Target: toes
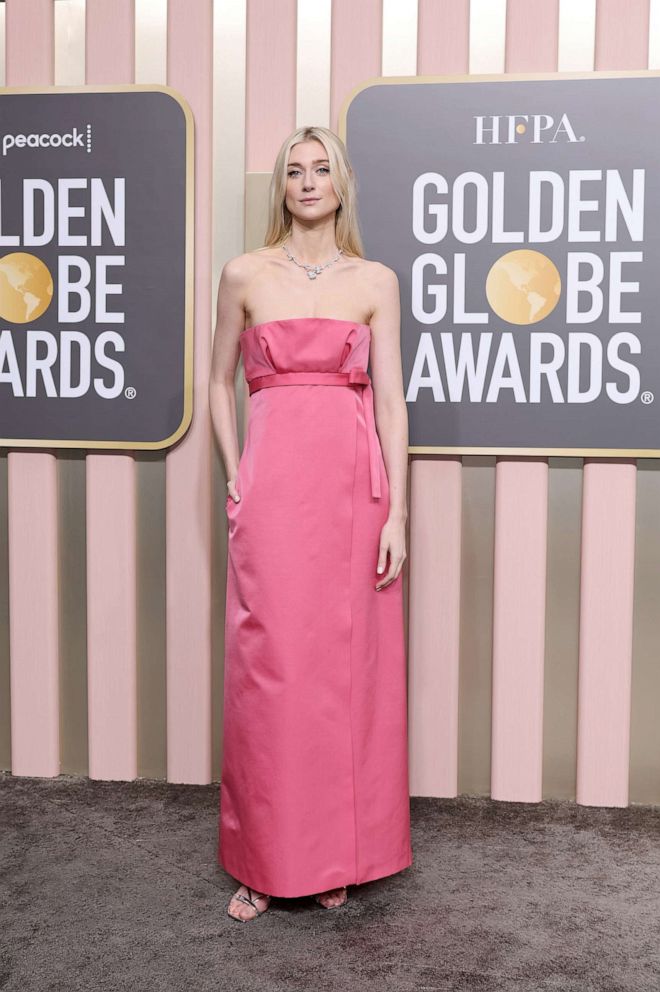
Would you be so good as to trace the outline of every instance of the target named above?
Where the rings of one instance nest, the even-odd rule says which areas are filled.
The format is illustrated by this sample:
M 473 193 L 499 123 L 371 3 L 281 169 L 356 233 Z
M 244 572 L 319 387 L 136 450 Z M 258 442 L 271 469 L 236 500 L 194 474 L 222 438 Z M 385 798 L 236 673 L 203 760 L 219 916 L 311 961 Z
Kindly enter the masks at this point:
M 255 914 L 248 909 L 241 907 L 237 913 L 232 914 L 237 918 L 243 921 L 253 919 Z
M 340 887 L 319 894 L 319 900 L 324 907 L 329 908 L 333 908 L 343 904 L 346 898 L 345 887 Z
M 232 898 L 228 907 L 230 915 L 241 920 L 252 920 L 256 914 L 256 910 L 246 906 L 240 901 L 234 898 Z

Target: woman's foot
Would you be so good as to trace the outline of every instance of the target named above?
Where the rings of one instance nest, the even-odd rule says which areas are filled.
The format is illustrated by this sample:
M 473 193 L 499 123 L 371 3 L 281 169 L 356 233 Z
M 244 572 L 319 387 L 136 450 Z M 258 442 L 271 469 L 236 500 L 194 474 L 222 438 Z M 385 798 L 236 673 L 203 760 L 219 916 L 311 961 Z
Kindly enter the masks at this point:
M 347 889 L 345 886 L 333 889 L 314 895 L 314 899 L 325 908 L 335 908 L 344 905 L 347 900 Z
M 268 908 L 270 904 L 271 896 L 267 894 L 263 894 L 259 893 L 245 885 L 241 885 L 230 901 L 228 907 L 228 915 L 235 919 L 245 922 L 254 919 L 258 916 L 262 915 Z

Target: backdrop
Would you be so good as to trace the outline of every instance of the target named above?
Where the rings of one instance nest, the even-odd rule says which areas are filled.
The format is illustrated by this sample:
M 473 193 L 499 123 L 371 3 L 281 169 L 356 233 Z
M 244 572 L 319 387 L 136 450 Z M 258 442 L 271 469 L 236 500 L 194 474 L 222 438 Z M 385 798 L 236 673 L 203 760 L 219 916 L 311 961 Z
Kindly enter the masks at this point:
M 10 0 L 0 4 L 0 79 L 8 86 L 132 82 L 168 83 L 190 101 L 196 127 L 194 419 L 186 437 L 166 455 L 0 450 L 0 766 L 20 776 L 88 775 L 100 779 L 166 778 L 173 782 L 207 783 L 220 777 L 226 536 L 224 471 L 211 432 L 207 393 L 217 280 L 226 259 L 262 244 L 269 173 L 281 141 L 296 126 L 307 122 L 338 129 L 339 113 L 354 88 L 378 76 L 660 68 L 660 1 L 648 0 L 270 0 Z M 408 559 L 405 572 L 409 658 L 411 794 L 448 797 L 463 793 L 528 802 L 554 796 L 607 807 L 660 801 L 659 663 L 660 479 L 657 460 L 411 455 Z M 242 431 L 249 412 L 240 368 L 237 379 Z

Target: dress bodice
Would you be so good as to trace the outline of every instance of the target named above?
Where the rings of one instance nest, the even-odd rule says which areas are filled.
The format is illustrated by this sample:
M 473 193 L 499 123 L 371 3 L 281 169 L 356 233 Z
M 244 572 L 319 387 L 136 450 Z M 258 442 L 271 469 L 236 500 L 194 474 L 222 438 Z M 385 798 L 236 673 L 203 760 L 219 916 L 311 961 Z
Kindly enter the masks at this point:
M 252 395 L 256 390 L 272 394 L 271 386 L 316 385 L 333 385 L 358 386 L 367 436 L 372 494 L 376 500 L 381 496 L 380 472 L 383 459 L 376 427 L 372 386 L 367 371 L 371 338 L 371 326 L 346 320 L 324 317 L 303 317 L 265 322 L 246 329 L 240 338 L 245 374 Z
M 265 322 L 246 329 L 240 336 L 240 342 L 246 380 L 276 372 L 297 371 L 327 371 L 332 372 L 349 371 L 354 368 L 366 371 L 369 359 L 371 332 L 369 325 L 329 317 L 303 317 Z

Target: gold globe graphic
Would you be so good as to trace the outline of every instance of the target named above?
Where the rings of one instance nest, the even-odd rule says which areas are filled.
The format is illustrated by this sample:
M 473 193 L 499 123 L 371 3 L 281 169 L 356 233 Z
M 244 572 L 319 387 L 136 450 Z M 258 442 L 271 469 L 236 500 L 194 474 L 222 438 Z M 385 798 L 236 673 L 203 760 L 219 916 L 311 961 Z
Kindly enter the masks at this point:
M 538 322 L 552 312 L 559 300 L 561 292 L 561 277 L 555 264 L 541 252 L 527 249 L 510 251 L 497 259 L 490 268 L 486 282 L 486 294 L 490 307 L 500 317 L 510 323 L 524 325 Z
M 13 323 L 26 323 L 36 319 L 42 315 L 50 304 L 53 294 L 53 280 L 48 267 L 36 256 L 22 252 L 13 252 L 0 258 L 0 317 Z

